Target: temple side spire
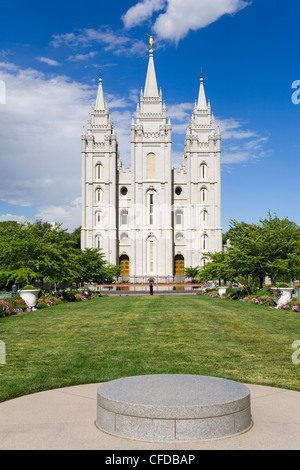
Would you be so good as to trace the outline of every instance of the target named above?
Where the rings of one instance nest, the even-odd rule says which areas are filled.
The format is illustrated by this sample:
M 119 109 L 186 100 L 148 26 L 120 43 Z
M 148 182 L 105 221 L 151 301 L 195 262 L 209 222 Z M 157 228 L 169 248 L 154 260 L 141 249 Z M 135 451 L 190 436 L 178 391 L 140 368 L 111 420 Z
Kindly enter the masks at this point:
M 198 101 L 198 109 L 201 110 L 206 110 L 207 108 L 207 104 L 205 92 L 204 87 L 202 71 L 201 70 L 200 87 Z
M 100 111 L 104 111 L 105 109 L 105 105 L 103 91 L 102 83 L 102 79 L 101 72 L 99 78 L 99 83 L 97 97 L 95 109 Z

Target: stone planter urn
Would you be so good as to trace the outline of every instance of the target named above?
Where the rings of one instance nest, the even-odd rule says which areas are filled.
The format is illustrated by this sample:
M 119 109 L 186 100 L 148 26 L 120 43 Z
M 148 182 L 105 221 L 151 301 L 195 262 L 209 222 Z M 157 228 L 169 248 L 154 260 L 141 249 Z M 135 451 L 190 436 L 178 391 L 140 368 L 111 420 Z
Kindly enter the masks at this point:
M 38 297 L 40 290 L 40 289 L 26 289 L 22 290 L 19 290 L 18 293 L 25 302 L 27 306 L 33 310 L 37 310 L 36 307 L 38 301 Z
M 276 300 L 277 306 L 276 308 L 281 308 L 281 306 L 291 302 L 292 298 L 292 293 L 294 289 L 295 288 L 276 287 L 270 289 L 274 291 L 274 294 L 279 291 L 280 295 Z
M 224 295 L 225 295 L 227 288 L 226 286 L 221 286 L 223 287 L 218 287 L 218 292 L 219 296 Z

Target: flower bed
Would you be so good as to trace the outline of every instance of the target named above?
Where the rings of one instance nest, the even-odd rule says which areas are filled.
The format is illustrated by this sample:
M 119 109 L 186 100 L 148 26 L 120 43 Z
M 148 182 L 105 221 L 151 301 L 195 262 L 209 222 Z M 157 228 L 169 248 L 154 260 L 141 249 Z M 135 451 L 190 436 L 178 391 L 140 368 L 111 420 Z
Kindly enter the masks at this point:
M 46 296 L 48 297 L 38 299 L 37 309 L 41 309 L 50 307 L 54 305 L 57 305 L 63 302 L 64 301 L 60 298 L 59 298 L 52 296 Z
M 27 311 L 28 312 L 32 310 L 26 305 L 26 304 L 24 300 L 17 296 L 18 297 L 8 298 L 4 299 L 0 301 L 0 317 L 3 317 L 13 315 L 21 314 Z
M 100 293 L 95 293 L 89 290 L 77 290 L 75 291 L 66 291 L 59 295 L 55 295 L 52 293 L 42 295 L 38 300 L 37 309 L 43 309 L 47 308 L 67 302 L 74 301 L 84 301 L 100 297 L 103 295 Z M 26 305 L 25 301 L 18 296 L 14 297 L 0 300 L 0 317 L 4 317 L 12 315 L 19 315 L 32 310 Z
M 275 307 L 277 305 L 276 302 L 275 298 L 272 296 L 259 296 L 251 295 L 240 299 L 238 300 L 240 301 L 252 304 L 256 304 L 263 305 L 271 307 Z
M 206 295 L 214 298 L 218 298 L 224 300 L 237 300 L 244 303 L 261 305 L 273 308 L 277 307 L 277 300 L 276 295 L 266 295 L 252 294 L 244 295 L 240 292 L 233 291 L 230 287 L 225 294 L 219 295 L 216 290 L 207 290 L 202 293 L 202 295 Z M 293 300 L 277 308 L 284 310 L 288 310 L 298 312 L 300 311 L 300 300 Z M 196 294 L 201 296 L 201 293 Z

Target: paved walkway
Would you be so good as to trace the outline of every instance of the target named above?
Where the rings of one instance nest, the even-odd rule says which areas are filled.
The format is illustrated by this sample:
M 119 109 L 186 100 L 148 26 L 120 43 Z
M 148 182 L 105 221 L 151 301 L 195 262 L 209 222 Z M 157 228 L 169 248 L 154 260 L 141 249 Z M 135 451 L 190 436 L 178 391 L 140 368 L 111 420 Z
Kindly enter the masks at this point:
M 300 392 L 290 391 L 256 385 L 248 385 L 251 392 L 251 399 L 252 415 L 254 424 L 250 431 L 237 436 L 210 441 L 171 442 L 167 443 L 149 442 L 114 437 L 99 430 L 95 425 L 97 405 L 97 388 L 99 384 L 91 384 L 47 391 L 0 403 L 0 450 L 128 450 L 163 450 L 167 451 L 190 450 L 300 450 Z

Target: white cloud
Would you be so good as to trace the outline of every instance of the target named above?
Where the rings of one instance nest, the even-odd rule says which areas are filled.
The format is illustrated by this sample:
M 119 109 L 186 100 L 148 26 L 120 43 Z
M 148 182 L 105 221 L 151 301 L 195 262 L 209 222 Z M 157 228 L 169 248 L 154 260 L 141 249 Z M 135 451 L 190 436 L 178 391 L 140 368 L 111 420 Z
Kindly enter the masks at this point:
M 11 64 L 0 64 L 0 79 L 6 83 L 7 89 L 7 96 L 6 105 L 1 107 L 0 120 L 1 174 L 0 198 L 3 202 L 25 207 L 35 206 L 62 208 L 67 207 L 70 221 L 74 215 L 77 221 L 76 225 L 80 225 L 77 207 L 72 202 L 81 195 L 81 144 L 80 137 L 83 126 L 86 122 L 92 101 L 96 95 L 96 89 L 75 81 L 70 81 L 66 76 L 48 76 L 32 69 L 23 69 Z
M 126 13 L 122 18 L 125 28 L 131 28 L 138 25 L 142 23 L 148 19 L 151 18 L 154 12 L 162 10 L 166 4 L 166 0 L 144 0 L 138 3 L 129 9 Z
M 188 124 L 189 120 L 190 120 L 194 105 L 191 103 L 178 103 L 167 107 L 167 114 L 171 117 L 172 121 L 175 120 L 179 120 L 182 124 L 182 120 L 183 122 Z
M 167 6 L 165 1 L 145 0 L 130 8 L 122 18 L 126 27 L 132 27 L 141 24 L 151 17 L 156 12 L 162 9 L 166 6 L 166 10 L 158 16 L 153 27 L 153 31 L 157 34 L 159 38 L 174 41 L 177 43 L 188 34 L 190 30 L 194 31 L 203 28 L 216 21 L 221 17 L 227 14 L 234 14 L 251 4 L 251 0 L 167 0 Z
M 256 161 L 259 159 L 270 156 L 272 150 L 264 148 L 270 138 L 265 136 L 261 136 L 258 132 L 248 129 L 245 122 L 232 118 L 223 119 L 215 118 L 215 127 L 220 129 L 222 141 L 222 164 L 242 164 Z M 179 137 L 177 141 L 183 137 L 187 131 L 194 106 L 193 103 L 177 103 L 167 108 L 167 113 L 171 117 L 173 137 Z M 173 149 L 173 159 L 174 163 L 178 164 L 182 157 L 182 153 Z
M 64 223 L 64 228 L 73 229 L 81 224 L 80 207 L 81 185 L 81 136 L 83 125 L 86 125 L 92 102 L 96 100 L 97 86 L 89 86 L 60 75 L 48 75 L 32 69 L 23 69 L 11 63 L 0 63 L 0 80 L 7 84 L 7 105 L 1 106 L 0 121 L 1 172 L 0 201 L 35 211 L 34 219 Z M 108 102 L 117 135 L 121 155 L 124 165 L 130 165 L 130 127 L 132 114 L 128 109 L 136 104 L 137 90 L 129 90 L 128 97 L 104 95 Z
M 220 129 L 222 140 L 222 164 L 230 165 L 233 164 L 241 164 L 250 162 L 254 162 L 262 158 L 268 157 L 273 151 L 270 149 L 265 149 L 264 146 L 268 141 L 268 137 L 259 135 L 256 131 L 252 131 L 244 127 L 245 123 L 236 119 L 222 119 L 216 118 L 216 125 L 220 127 Z
M 172 130 L 173 134 L 176 134 L 181 136 L 186 134 L 189 124 L 194 106 L 193 103 L 177 103 L 173 105 L 167 107 L 167 116 L 171 117 Z
M 243 128 L 244 123 L 236 119 L 216 119 L 216 125 L 220 127 L 220 130 L 222 135 L 222 139 L 238 139 L 236 140 L 258 137 L 257 133 Z
M 77 54 L 68 58 L 68 61 L 74 61 L 72 62 L 82 61 L 86 61 L 90 59 L 91 58 L 95 57 L 97 54 L 97 52 L 91 51 L 90 53 L 86 54 Z
M 50 44 L 51 45 L 56 48 L 61 46 L 66 45 L 70 47 L 75 47 L 77 46 L 83 42 L 81 39 L 81 35 L 77 35 L 74 33 L 65 33 L 63 34 L 53 35 L 52 40 Z
M 81 30 L 77 33 L 66 33 L 59 35 L 54 35 L 50 44 L 54 47 L 58 47 L 65 46 L 73 48 L 84 47 L 90 47 L 94 44 L 99 44 L 103 46 L 105 51 L 110 51 L 116 55 L 144 55 L 148 48 L 146 42 L 134 39 L 132 39 L 121 32 L 117 32 L 113 31 L 108 28 L 100 28 L 98 29 L 85 29 Z
M 113 122 L 115 126 L 116 130 L 119 147 L 120 152 L 122 160 L 124 166 L 130 166 L 131 162 L 131 127 L 130 129 L 131 124 L 132 114 L 127 110 L 122 111 L 118 110 L 112 110 L 111 113 Z
M 50 66 L 54 66 L 55 67 L 60 65 L 60 63 L 55 60 L 49 58 L 43 57 L 37 57 L 37 60 L 43 63 L 45 63 Z
M 35 220 L 41 220 L 49 222 L 54 222 L 59 224 L 63 224 L 63 228 L 72 231 L 81 225 L 81 196 L 71 201 L 67 204 L 61 205 L 52 205 L 42 206 L 37 214 L 35 214 Z
M 3 214 L 1 215 L 0 216 L 0 222 L 9 221 L 15 221 L 19 223 L 24 223 L 28 220 L 23 216 L 19 216 L 11 214 Z

